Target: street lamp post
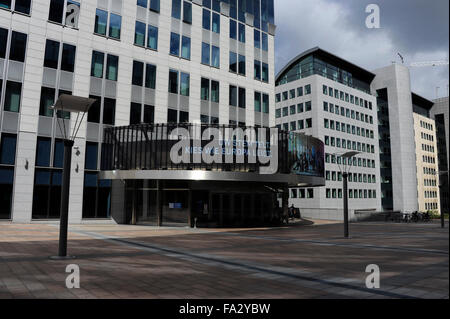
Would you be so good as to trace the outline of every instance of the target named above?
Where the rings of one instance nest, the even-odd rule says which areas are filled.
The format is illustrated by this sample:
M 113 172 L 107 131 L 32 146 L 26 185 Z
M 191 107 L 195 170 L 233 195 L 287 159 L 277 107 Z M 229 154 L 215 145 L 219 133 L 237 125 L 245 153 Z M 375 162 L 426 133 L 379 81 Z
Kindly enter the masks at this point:
M 70 132 L 70 128 L 66 128 L 64 117 L 57 116 L 57 121 L 61 134 L 64 138 L 64 159 L 61 193 L 60 220 L 59 247 L 57 256 L 52 256 L 51 259 L 66 259 L 73 258 L 73 256 L 67 256 L 67 243 L 68 221 L 69 196 L 72 150 L 75 139 L 85 115 L 96 100 L 88 98 L 62 94 L 58 99 L 53 107 L 53 109 L 62 114 L 65 112 L 78 113 L 73 127 L 72 135 L 67 134 Z M 82 114 L 80 119 L 81 112 Z
M 343 178 L 343 189 L 344 195 L 343 197 L 344 201 L 343 206 L 344 210 L 343 214 L 344 220 L 344 236 L 345 238 L 349 238 L 349 221 L 348 214 L 349 216 L 348 207 L 348 176 L 350 169 L 351 165 L 348 165 L 352 157 L 360 153 L 355 151 L 351 151 L 340 155 L 335 154 L 335 155 L 340 156 L 344 159 L 345 159 L 342 164 L 342 168 L 339 163 L 339 168 L 342 174 Z

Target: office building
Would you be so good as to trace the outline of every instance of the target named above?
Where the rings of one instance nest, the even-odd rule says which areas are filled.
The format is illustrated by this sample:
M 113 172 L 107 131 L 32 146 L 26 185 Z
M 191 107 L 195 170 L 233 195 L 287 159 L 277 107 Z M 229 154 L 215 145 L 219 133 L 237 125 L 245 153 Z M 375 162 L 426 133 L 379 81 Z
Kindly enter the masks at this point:
M 75 114 L 54 111 L 51 107 L 62 93 L 97 99 L 84 119 L 76 140 L 72 160 L 69 213 L 69 222 L 80 222 L 98 219 L 104 222 L 111 220 L 111 208 L 117 198 L 126 194 L 111 195 L 113 181 L 100 177 L 102 148 L 106 130 L 118 126 L 170 123 L 186 123 L 230 126 L 269 127 L 274 125 L 274 0 L 196 0 L 192 1 L 172 0 L 14 0 L 0 2 L 0 201 L 0 218 L 20 222 L 59 219 L 63 149 L 63 131 L 72 132 Z M 177 195 L 174 191 L 164 199 L 170 209 L 177 209 L 188 195 Z M 162 187 L 174 189 L 187 189 L 176 183 Z M 139 188 L 138 193 L 152 187 L 147 185 Z
M 382 201 L 382 207 L 384 211 L 393 211 L 410 212 L 422 210 L 435 210 L 440 197 L 436 195 L 439 178 L 436 171 L 436 148 L 434 144 L 436 142 L 434 121 L 430 117 L 430 111 L 434 103 L 412 92 L 409 68 L 403 65 L 393 64 L 374 71 L 376 76 L 371 85 L 372 93 L 377 96 L 377 101 L 379 125 L 378 126 L 380 142 L 380 166 Z
M 449 176 L 448 172 L 449 164 L 449 96 L 433 100 L 434 104 L 430 111 L 431 117 L 435 120 L 437 145 L 438 161 L 438 166 L 440 182 L 440 190 L 441 212 L 448 213 L 449 211 L 449 199 L 450 195 L 449 190 Z
M 347 164 L 350 170 L 349 179 L 349 207 L 351 219 L 357 211 L 374 212 L 381 210 L 380 165 L 378 139 L 377 101 L 375 96 L 371 94 L 370 86 L 374 78 L 375 74 L 317 47 L 300 54 L 289 62 L 276 76 L 276 101 L 275 115 L 277 127 L 285 131 L 300 132 L 306 135 L 317 137 L 325 143 L 325 162 L 326 185 L 320 188 L 296 187 L 291 189 L 289 204 L 300 208 L 302 216 L 307 217 L 338 220 L 343 218 L 343 191 L 342 170 L 345 160 L 340 156 L 349 151 L 359 152 Z

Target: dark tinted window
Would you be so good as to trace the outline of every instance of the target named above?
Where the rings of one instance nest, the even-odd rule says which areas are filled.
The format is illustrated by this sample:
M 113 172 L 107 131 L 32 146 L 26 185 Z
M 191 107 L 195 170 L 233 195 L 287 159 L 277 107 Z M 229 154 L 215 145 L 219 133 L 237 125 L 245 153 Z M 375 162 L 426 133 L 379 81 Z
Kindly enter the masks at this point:
M 39 115 L 52 117 L 53 115 L 53 110 L 49 107 L 54 105 L 55 101 L 55 89 L 51 88 L 43 87 L 41 89 L 40 108 Z
M 54 154 L 53 167 L 60 168 L 64 167 L 63 166 L 64 152 L 64 147 L 63 140 L 59 139 L 57 139 L 55 140 L 54 149 Z
M 72 45 L 68 44 L 63 44 L 63 48 L 61 65 L 61 69 L 65 71 L 72 72 L 74 72 L 75 55 L 76 51 L 76 47 Z
M 51 138 L 38 137 L 37 140 L 36 162 L 36 166 L 49 167 L 50 165 L 51 142 Z
M 180 117 L 179 122 L 182 123 L 188 123 L 189 121 L 189 113 L 184 111 L 180 111 Z
M 95 170 L 97 169 L 98 151 L 98 144 L 93 142 L 86 142 L 85 169 Z
M 177 110 L 169 109 L 168 110 L 168 117 L 167 122 L 170 123 L 177 123 Z
M 97 96 L 90 95 L 89 98 L 96 99 L 96 101 L 91 107 L 88 112 L 88 122 L 99 123 L 100 121 L 100 114 L 101 98 Z
M 15 61 L 24 62 L 25 58 L 25 54 L 26 46 L 27 35 L 25 34 L 13 31 L 12 34 L 11 42 L 10 55 L 10 59 Z
M 2 134 L 1 136 L 0 149 L 0 164 L 14 165 L 15 163 L 16 147 L 16 136 L 11 134 Z
M 130 125 L 134 124 L 138 124 L 141 123 L 141 104 L 131 102 L 130 113 Z
M 154 123 L 154 107 L 150 105 L 144 105 L 144 117 L 143 122 L 146 123 Z
M 30 8 L 31 0 L 16 0 L 15 3 L 15 11 L 20 12 L 25 14 L 29 14 L 30 12 Z M 1 4 L 1 0 L 0 2 Z
M 0 28 L 0 58 L 5 58 L 6 48 L 7 45 L 8 31 L 7 29 Z
M 143 73 L 144 63 L 137 61 L 133 61 L 133 67 L 132 80 L 132 84 L 135 85 L 142 86 L 143 84 Z
M 116 101 L 115 99 L 105 98 L 104 99 L 103 121 L 103 125 L 104 124 L 114 125 L 115 121 L 115 107 Z
M 57 69 L 58 65 L 59 51 L 60 43 L 52 40 L 47 39 L 46 42 L 45 54 L 44 59 L 44 66 L 47 67 Z
M 65 0 L 51 0 L 50 2 L 49 15 L 49 20 L 54 22 L 61 23 L 62 23 L 62 19 L 64 7 Z
M 155 89 L 156 81 L 156 66 L 149 64 L 146 65 L 146 69 L 145 86 L 148 88 Z
M 178 94 L 178 72 L 173 70 L 170 70 L 169 73 L 169 92 L 171 93 Z

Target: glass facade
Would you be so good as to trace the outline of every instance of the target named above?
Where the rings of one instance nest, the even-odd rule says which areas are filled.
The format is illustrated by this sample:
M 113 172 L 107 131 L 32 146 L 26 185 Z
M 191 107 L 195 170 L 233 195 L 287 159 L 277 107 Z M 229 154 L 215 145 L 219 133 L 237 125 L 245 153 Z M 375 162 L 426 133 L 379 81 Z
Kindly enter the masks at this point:
M 319 75 L 348 86 L 362 91 L 366 93 L 370 94 L 370 84 L 372 79 L 360 79 L 356 77 L 350 72 L 339 66 L 339 61 L 328 61 L 325 56 L 319 56 L 313 53 L 303 57 L 290 66 L 276 81 L 276 86 L 282 85 L 288 83 L 313 75 Z

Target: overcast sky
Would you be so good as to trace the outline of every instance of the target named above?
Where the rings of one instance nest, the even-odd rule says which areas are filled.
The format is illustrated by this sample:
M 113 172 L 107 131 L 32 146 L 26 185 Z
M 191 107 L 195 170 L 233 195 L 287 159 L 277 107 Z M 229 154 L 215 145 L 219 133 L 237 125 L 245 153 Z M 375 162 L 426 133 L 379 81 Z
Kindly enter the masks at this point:
M 275 0 L 275 22 L 277 26 L 275 52 L 276 73 L 287 63 L 298 54 L 313 47 L 318 46 L 366 69 L 371 70 L 389 65 L 394 61 L 400 63 L 397 52 L 401 53 L 405 59 L 405 63 L 442 60 L 449 60 L 449 0 Z M 449 74 L 449 66 L 410 68 L 412 90 L 418 94 L 430 99 L 434 99 L 436 95 L 436 86 L 440 87 L 438 95 L 442 96 L 447 95 L 447 89 Z M 365 25 L 365 20 L 368 15 L 365 11 L 366 6 L 371 3 L 378 4 L 380 8 L 381 29 L 368 29 Z

